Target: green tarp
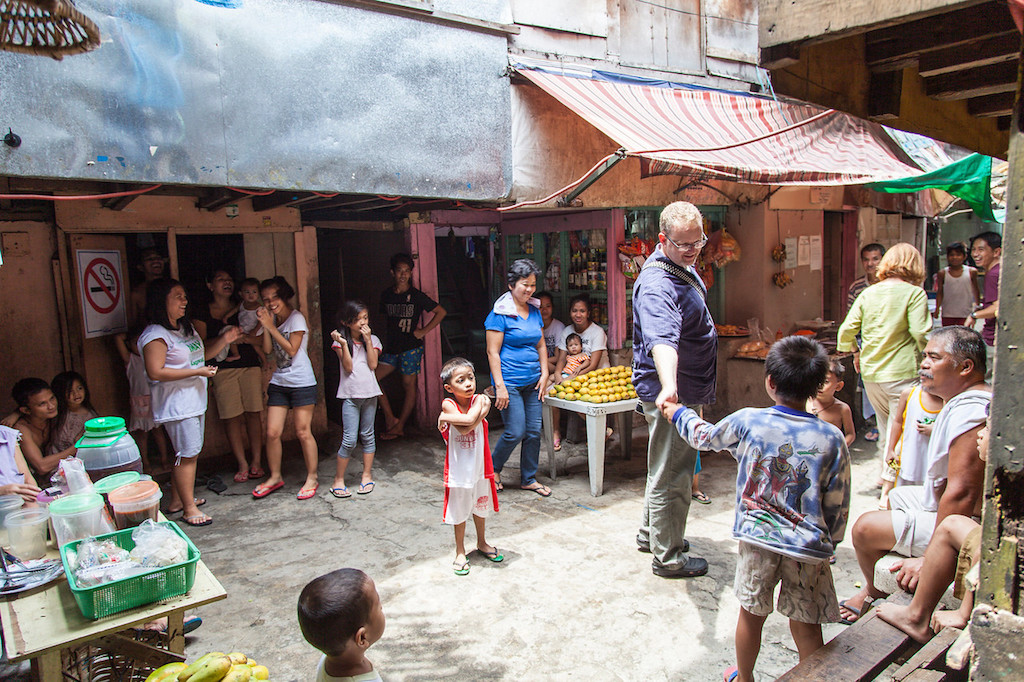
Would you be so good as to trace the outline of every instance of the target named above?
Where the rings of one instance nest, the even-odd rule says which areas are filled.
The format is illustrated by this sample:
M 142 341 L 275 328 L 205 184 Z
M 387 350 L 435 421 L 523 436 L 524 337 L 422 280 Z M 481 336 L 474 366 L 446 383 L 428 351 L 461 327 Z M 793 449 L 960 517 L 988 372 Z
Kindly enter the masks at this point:
M 921 175 L 896 180 L 866 184 L 868 188 L 876 191 L 888 193 L 907 193 L 932 188 L 939 189 L 964 200 L 981 219 L 988 222 L 996 222 L 991 205 L 991 179 L 992 157 L 975 153 L 947 166 Z

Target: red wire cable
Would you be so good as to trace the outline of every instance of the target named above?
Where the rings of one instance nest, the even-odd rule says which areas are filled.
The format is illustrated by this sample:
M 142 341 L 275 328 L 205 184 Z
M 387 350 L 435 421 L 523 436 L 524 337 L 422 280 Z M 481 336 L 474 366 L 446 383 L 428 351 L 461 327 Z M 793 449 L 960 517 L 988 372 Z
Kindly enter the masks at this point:
M 248 190 L 232 187 L 226 186 L 225 189 L 226 189 L 243 194 L 253 196 L 266 196 L 274 193 L 279 190 L 272 189 L 267 191 L 254 191 Z
M 137 195 L 152 191 L 162 186 L 161 184 L 157 184 L 143 189 L 111 193 L 90 195 L 75 195 L 71 196 L 24 194 L 0 194 L 0 199 L 9 200 L 17 200 L 21 199 L 34 200 L 64 201 L 79 200 L 92 200 L 112 198 Z

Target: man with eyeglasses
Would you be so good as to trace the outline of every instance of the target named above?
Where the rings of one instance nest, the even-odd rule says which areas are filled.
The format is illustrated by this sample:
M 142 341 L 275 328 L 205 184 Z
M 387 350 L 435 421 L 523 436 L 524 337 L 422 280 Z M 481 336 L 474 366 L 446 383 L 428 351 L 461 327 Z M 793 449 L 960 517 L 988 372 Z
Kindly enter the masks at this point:
M 709 567 L 705 559 L 690 555 L 685 532 L 697 451 L 685 443 L 671 423 L 662 416 L 661 409 L 666 400 L 682 403 L 700 412 L 703 405 L 715 402 L 716 380 L 717 336 L 713 320 L 706 304 L 706 289 L 693 266 L 707 241 L 700 212 L 693 204 L 679 201 L 668 205 L 661 214 L 659 244 L 645 264 L 633 287 L 634 340 L 633 382 L 649 427 L 648 470 L 642 522 L 636 539 L 639 550 L 653 554 L 652 572 L 667 579 L 705 575 Z

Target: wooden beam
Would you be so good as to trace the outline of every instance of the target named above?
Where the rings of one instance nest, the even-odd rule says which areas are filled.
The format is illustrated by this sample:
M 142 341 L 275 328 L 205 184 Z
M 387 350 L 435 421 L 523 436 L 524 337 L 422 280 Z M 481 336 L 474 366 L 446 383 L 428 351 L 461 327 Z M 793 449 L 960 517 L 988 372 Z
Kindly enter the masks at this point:
M 967 103 L 968 111 L 971 115 L 979 117 L 991 117 L 1008 116 L 1012 114 L 1015 95 L 1013 92 L 1007 92 L 973 98 L 969 99 Z
M 953 627 L 945 628 L 936 635 L 891 675 L 892 682 L 903 682 L 911 677 L 916 671 L 933 666 L 937 664 L 942 665 L 947 651 L 963 631 Z
M 985 37 L 967 46 L 948 47 L 921 55 L 918 70 L 920 76 L 929 77 L 976 67 L 1016 60 L 1021 50 L 1021 37 L 1016 31 L 1003 34 Z
M 900 117 L 900 106 L 902 91 L 903 71 L 892 71 L 891 72 L 875 73 L 870 74 L 869 81 L 868 104 L 868 116 L 873 120 L 891 120 Z
M 252 198 L 252 205 L 253 211 L 258 212 L 268 210 L 275 207 L 289 204 L 316 196 L 305 192 L 285 191 L 278 191 L 273 194 L 264 196 L 254 195 Z
M 936 100 L 959 100 L 986 95 L 1016 91 L 1017 63 L 1011 62 L 974 68 L 924 79 L 926 95 Z
M 198 208 L 212 212 L 232 202 L 240 199 L 243 195 L 224 188 L 218 188 L 199 198 L 197 205 Z
M 981 5 L 947 12 L 942 14 L 867 33 L 865 46 L 866 60 L 870 67 L 877 68 L 888 62 L 895 62 L 918 57 L 925 52 L 956 46 L 966 46 L 990 36 L 1017 31 L 1004 2 L 991 1 Z

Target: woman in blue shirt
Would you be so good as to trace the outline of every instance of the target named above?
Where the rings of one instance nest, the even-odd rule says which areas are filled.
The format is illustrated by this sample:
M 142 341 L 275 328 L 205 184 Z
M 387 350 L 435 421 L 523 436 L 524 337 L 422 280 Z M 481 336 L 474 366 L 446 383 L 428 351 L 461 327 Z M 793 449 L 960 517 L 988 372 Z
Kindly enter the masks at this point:
M 505 429 L 492 454 L 493 466 L 498 479 L 496 489 L 501 490 L 500 472 L 517 444 L 521 442 L 521 489 L 533 491 L 544 497 L 551 495 L 551 490 L 536 480 L 539 461 L 543 392 L 547 379 L 546 347 L 543 336 L 543 323 L 539 308 L 540 301 L 531 297 L 536 289 L 539 268 L 532 260 L 520 259 L 513 263 L 507 275 L 508 292 L 499 297 L 485 322 L 487 355 L 495 394 L 494 404 L 502 413 Z

